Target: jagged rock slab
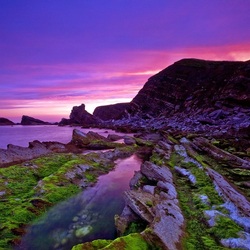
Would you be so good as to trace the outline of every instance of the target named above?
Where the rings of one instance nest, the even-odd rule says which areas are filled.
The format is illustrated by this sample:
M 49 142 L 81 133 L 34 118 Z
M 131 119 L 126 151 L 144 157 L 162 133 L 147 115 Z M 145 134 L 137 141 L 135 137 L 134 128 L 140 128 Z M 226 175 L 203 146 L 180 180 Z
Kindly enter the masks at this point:
M 250 162 L 247 161 L 229 153 L 209 143 L 207 139 L 203 138 L 198 138 L 194 139 L 195 146 L 197 146 L 204 151 L 217 160 L 222 161 L 235 168 L 250 169 Z
M 214 170 L 210 168 L 207 168 L 207 171 L 210 177 L 214 182 L 219 189 L 219 190 L 222 194 L 222 196 L 225 200 L 229 200 L 238 207 L 239 210 L 246 216 L 250 217 L 250 203 L 245 197 L 245 196 L 240 193 L 231 186 L 224 178 L 222 178 L 224 177 Z
M 163 244 L 165 250 L 166 249 L 171 250 L 175 250 L 179 249 L 180 245 L 180 241 L 183 234 L 184 218 L 180 209 L 174 202 L 173 200 L 163 200 L 162 202 L 155 207 L 155 216 L 154 220 L 152 224 L 153 234 L 156 235 Z
M 45 155 L 54 152 L 66 152 L 66 148 L 65 145 L 57 142 L 46 142 L 42 143 L 38 141 L 34 141 L 29 143 L 29 147 L 22 147 L 10 144 L 7 147 L 7 149 L 0 149 L 0 167 L 8 165 L 12 163 L 19 162 L 32 159 L 42 155 Z
M 146 162 L 142 164 L 141 169 L 141 173 L 146 176 L 149 180 L 155 181 L 172 182 L 172 174 L 170 170 L 166 167 L 161 167 L 154 164 L 150 162 L 146 161 Z
M 151 204 L 153 203 L 154 197 L 153 195 L 148 193 L 149 192 L 143 192 L 135 190 L 131 190 L 129 191 L 125 191 L 124 196 L 125 201 L 127 206 L 129 206 L 133 211 L 135 213 L 144 220 L 148 222 L 149 223 L 153 221 L 154 216 L 154 212 L 152 211 Z

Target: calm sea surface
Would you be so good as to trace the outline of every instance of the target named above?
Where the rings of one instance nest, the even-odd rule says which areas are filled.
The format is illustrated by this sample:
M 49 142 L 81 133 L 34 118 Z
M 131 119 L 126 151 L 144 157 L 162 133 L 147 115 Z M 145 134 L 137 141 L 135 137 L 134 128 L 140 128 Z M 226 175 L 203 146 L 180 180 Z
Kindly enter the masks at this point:
M 29 142 L 36 140 L 42 141 L 57 141 L 63 143 L 67 143 L 71 140 L 74 127 L 67 127 L 69 126 L 61 127 L 52 125 L 48 125 L 42 126 L 44 125 L 34 126 L 26 126 L 16 125 L 14 126 L 0 126 L 0 148 L 6 149 L 8 144 L 13 144 L 15 145 L 27 147 Z M 86 133 L 89 131 L 93 131 L 98 133 L 106 137 L 110 133 L 116 133 L 112 130 L 102 129 L 95 129 L 97 128 L 89 129 L 83 129 L 78 127 L 76 128 Z

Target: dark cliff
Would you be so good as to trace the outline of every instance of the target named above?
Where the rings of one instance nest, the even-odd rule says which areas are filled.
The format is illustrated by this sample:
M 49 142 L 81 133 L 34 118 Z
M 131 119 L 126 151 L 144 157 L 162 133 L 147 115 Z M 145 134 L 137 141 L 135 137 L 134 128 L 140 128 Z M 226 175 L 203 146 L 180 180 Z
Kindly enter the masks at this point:
M 182 112 L 199 114 L 208 109 L 212 110 L 224 108 L 234 108 L 237 106 L 244 108 L 249 108 L 250 100 L 250 61 L 244 62 L 209 61 L 194 59 L 183 59 L 168 67 L 150 78 L 132 101 L 129 111 L 132 115 L 138 113 L 145 116 L 156 117 L 160 115 L 167 117 L 172 116 L 173 114 Z
M 111 105 L 100 106 L 95 109 L 93 113 L 94 116 L 99 118 L 104 121 L 111 120 L 115 120 L 120 119 L 123 113 L 130 105 L 130 103 L 119 103 Z

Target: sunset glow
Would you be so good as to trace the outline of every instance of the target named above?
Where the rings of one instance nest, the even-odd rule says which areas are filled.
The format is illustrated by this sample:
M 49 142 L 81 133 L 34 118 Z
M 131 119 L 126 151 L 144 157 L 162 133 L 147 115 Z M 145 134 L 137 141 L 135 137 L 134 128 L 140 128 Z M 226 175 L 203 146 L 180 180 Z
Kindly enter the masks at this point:
M 211 60 L 236 60 L 245 61 L 250 59 L 250 32 L 249 28 L 250 18 L 249 11 L 250 5 L 249 1 L 241 0 L 237 1 L 229 0 L 215 1 L 170 1 L 160 0 L 156 2 L 149 0 L 144 1 L 112 0 L 104 3 L 100 0 L 94 1 L 75 1 L 73 5 L 68 1 L 57 1 L 52 3 L 48 1 L 37 1 L 33 2 L 25 1 L 5 1 L 1 3 L 0 18 L 0 117 L 6 117 L 16 122 L 20 121 L 22 115 L 27 115 L 49 121 L 58 121 L 63 117 L 67 118 L 73 106 L 77 106 L 84 103 L 88 112 L 92 112 L 96 106 L 130 101 L 144 85 L 148 78 L 173 63 L 183 58 L 197 58 Z

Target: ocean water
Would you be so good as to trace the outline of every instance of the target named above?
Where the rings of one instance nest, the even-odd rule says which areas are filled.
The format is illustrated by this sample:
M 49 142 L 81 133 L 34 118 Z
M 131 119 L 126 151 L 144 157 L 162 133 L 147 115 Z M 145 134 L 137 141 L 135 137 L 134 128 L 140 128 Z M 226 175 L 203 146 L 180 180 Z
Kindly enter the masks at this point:
M 6 149 L 8 144 L 13 144 L 15 145 L 27 147 L 29 142 L 36 140 L 42 141 L 55 141 L 63 143 L 68 143 L 71 139 L 73 130 L 75 127 L 71 127 L 67 126 L 61 127 L 54 125 L 50 125 L 28 126 L 16 125 L 14 126 L 0 126 L 0 148 Z M 93 131 L 98 133 L 106 137 L 110 134 L 114 133 L 119 134 L 111 130 L 105 129 L 99 129 L 95 128 L 91 129 L 83 129 L 79 127 L 76 127 L 78 129 L 86 133 L 89 131 Z

